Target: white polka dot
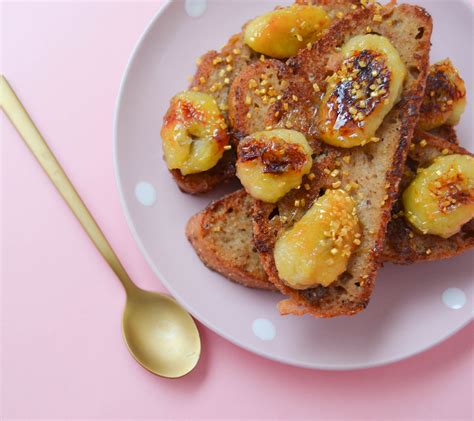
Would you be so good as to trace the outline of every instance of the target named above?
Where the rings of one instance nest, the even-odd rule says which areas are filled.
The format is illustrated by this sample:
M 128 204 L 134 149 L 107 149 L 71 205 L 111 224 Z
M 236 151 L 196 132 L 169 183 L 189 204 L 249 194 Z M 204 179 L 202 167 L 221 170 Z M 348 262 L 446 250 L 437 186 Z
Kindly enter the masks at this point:
M 260 339 L 266 341 L 273 340 L 276 335 L 276 329 L 274 325 L 269 319 L 260 318 L 255 320 L 252 324 L 252 329 L 254 334 Z
M 207 0 L 186 0 L 185 3 L 185 8 L 186 12 L 190 17 L 197 18 L 201 16 L 205 13 L 207 6 Z
M 156 193 L 155 189 L 151 183 L 145 182 L 138 182 L 135 188 L 135 195 L 137 199 L 142 205 L 147 206 L 151 206 L 155 203 L 156 199 Z
M 448 288 L 443 292 L 442 296 L 442 300 L 444 304 L 448 307 L 452 309 L 461 309 L 465 305 L 466 301 L 466 295 L 461 289 L 457 288 Z

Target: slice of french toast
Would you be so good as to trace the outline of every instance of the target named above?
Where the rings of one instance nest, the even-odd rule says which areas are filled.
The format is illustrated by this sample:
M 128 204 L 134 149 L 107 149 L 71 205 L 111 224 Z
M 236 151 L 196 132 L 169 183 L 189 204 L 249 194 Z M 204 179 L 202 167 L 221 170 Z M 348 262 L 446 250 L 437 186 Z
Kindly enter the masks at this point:
M 474 247 L 474 218 L 465 224 L 458 233 L 448 238 L 443 238 L 439 236 L 419 233 L 403 216 L 403 206 L 399 197 L 392 210 L 392 217 L 388 225 L 383 254 L 386 261 L 401 264 L 408 264 L 418 262 L 445 259 L 458 255 L 470 248 Z M 425 132 L 417 130 L 410 148 L 410 152 L 405 167 L 405 171 L 400 188 L 402 193 L 414 178 L 419 168 L 427 167 L 436 157 L 450 154 L 473 155 L 463 148 L 456 144 Z
M 275 290 L 275 286 L 271 283 L 261 265 L 253 242 L 252 213 L 253 199 L 242 189 L 225 196 L 191 218 L 186 227 L 186 235 L 200 258 L 209 268 L 242 285 L 253 288 Z M 401 215 L 401 204 L 397 200 L 392 211 L 392 218 L 389 223 L 384 245 L 383 261 L 401 264 L 406 264 L 432 260 L 446 259 L 457 255 L 474 246 L 474 222 L 472 221 L 464 225 L 460 233 L 446 239 L 436 236 L 418 234 Z M 451 137 L 454 132 L 449 131 L 449 138 L 442 138 L 417 130 L 414 136 L 401 183 L 401 193 L 410 182 L 419 167 L 427 165 L 437 156 L 447 153 L 466 154 L 466 150 L 452 143 Z M 428 143 L 421 147 L 423 139 Z
M 275 205 L 256 200 L 254 208 L 254 239 L 264 268 L 271 282 L 290 299 L 279 304 L 281 314 L 310 314 L 317 317 L 329 317 L 355 314 L 367 306 L 380 264 L 386 228 L 393 203 L 396 198 L 405 160 L 416 123 L 426 81 L 432 26 L 431 17 L 420 7 L 407 5 L 385 8 L 376 5 L 354 11 L 332 26 L 327 35 L 284 64 L 271 60 L 255 63 L 245 68 L 233 83 L 229 98 L 229 117 L 238 136 L 243 137 L 260 130 L 278 127 L 292 128 L 305 134 L 314 152 L 312 173 L 301 182 L 306 188 L 294 189 Z M 349 149 L 331 147 L 319 141 L 318 128 L 315 119 L 322 93 L 326 90 L 327 78 L 334 72 L 340 47 L 353 37 L 369 32 L 386 37 L 397 50 L 408 71 L 400 101 L 385 118 L 375 136 L 381 141 Z M 275 243 L 279 234 L 299 221 L 313 203 L 325 190 L 343 188 L 352 196 L 357 205 L 357 214 L 362 227 L 361 243 L 351 256 L 346 271 L 327 287 L 320 286 L 304 290 L 292 289 L 279 278 L 273 254 Z M 259 88 L 254 90 L 252 81 L 256 81 Z M 265 89 L 260 87 L 262 81 L 267 81 Z M 266 95 L 276 99 L 264 101 Z

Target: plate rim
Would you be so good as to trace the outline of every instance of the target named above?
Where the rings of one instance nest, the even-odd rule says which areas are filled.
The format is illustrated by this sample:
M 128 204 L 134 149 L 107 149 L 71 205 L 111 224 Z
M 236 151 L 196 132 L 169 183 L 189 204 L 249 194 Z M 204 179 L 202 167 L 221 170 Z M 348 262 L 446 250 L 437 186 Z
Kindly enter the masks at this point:
M 378 360 L 368 363 L 343 365 L 339 364 L 323 364 L 303 362 L 292 358 L 275 356 L 270 352 L 256 348 L 243 342 L 222 330 L 211 321 L 201 315 L 199 311 L 194 309 L 183 300 L 152 260 L 141 240 L 129 211 L 125 196 L 118 159 L 118 118 L 122 105 L 125 89 L 132 65 L 143 42 L 158 20 L 173 2 L 173 0 L 164 0 L 137 40 L 129 56 L 121 78 L 113 113 L 112 132 L 112 149 L 115 184 L 118 192 L 120 204 L 128 226 L 137 245 L 142 255 L 160 282 L 175 300 L 198 321 L 212 331 L 240 348 L 264 358 L 286 365 L 314 370 L 335 371 L 352 371 L 385 366 L 416 356 L 440 344 L 459 332 L 471 323 L 474 318 L 473 314 L 457 327 L 439 338 L 435 341 L 412 352 L 403 352 L 389 359 Z M 471 14 L 474 14 L 474 3 L 469 0 L 457 0 L 467 5 L 471 10 Z

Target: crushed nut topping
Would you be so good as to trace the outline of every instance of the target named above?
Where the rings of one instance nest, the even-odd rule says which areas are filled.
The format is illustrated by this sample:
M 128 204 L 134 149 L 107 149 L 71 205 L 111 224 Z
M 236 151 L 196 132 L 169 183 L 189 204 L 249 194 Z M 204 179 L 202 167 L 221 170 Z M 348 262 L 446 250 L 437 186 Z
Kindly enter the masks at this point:
M 429 187 L 430 195 L 437 201 L 439 210 L 443 213 L 447 213 L 464 204 L 470 203 L 474 202 L 474 190 L 467 191 L 462 187 L 465 180 L 464 174 L 459 173 L 453 166 L 446 173 L 439 175 L 437 179 L 432 182 Z

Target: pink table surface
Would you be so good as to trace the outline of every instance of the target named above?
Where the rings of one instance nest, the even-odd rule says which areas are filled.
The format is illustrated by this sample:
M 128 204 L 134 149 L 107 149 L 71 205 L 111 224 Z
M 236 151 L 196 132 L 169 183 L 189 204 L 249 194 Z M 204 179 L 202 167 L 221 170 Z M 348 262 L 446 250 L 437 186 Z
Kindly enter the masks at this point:
M 1 209 L 1 290 L 1 369 L 2 391 L 1 413 L 4 419 L 23 418 L 101 418 L 260 419 L 264 418 L 373 419 L 472 419 L 473 329 L 472 324 L 445 342 L 422 354 L 390 366 L 350 372 L 329 372 L 300 369 L 268 361 L 238 348 L 201 326 L 203 354 L 197 369 L 185 378 L 172 381 L 155 377 L 137 365 L 128 353 L 121 337 L 120 319 L 124 301 L 122 289 L 9 123 L 2 114 L 1 165 L 2 172 Z M 142 2 L 106 2 L 2 3 L 2 68 L 101 226 L 132 277 L 144 288 L 164 290 L 138 250 L 124 219 L 116 190 L 112 161 L 112 116 L 121 76 L 132 48 L 143 29 L 159 8 L 159 1 Z

